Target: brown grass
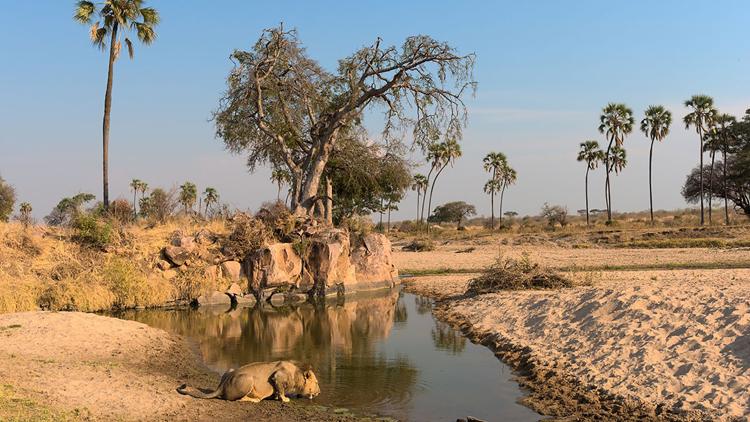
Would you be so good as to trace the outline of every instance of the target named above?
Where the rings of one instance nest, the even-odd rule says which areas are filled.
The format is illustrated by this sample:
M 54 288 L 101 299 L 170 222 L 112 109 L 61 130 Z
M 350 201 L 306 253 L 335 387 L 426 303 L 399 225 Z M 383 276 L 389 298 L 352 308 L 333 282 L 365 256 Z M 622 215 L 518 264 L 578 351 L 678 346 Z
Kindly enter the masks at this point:
M 524 254 L 520 259 L 499 257 L 495 264 L 486 269 L 481 275 L 469 281 L 466 290 L 466 294 L 471 296 L 505 290 L 553 289 L 573 287 L 574 283 L 569 279 L 549 269 L 544 268 L 532 262 L 528 255 Z

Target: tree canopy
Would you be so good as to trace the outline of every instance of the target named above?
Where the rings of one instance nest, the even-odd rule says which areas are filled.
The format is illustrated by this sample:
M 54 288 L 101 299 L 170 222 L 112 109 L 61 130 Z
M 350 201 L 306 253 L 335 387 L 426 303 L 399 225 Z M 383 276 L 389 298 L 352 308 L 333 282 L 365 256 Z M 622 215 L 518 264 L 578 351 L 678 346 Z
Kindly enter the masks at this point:
M 450 45 L 422 35 L 407 38 L 400 48 L 382 45 L 381 39 L 340 60 L 336 72 L 329 72 L 308 56 L 295 31 L 288 31 L 281 27 L 264 30 L 258 40 L 249 51 L 236 50 L 231 57 L 235 64 L 227 79 L 227 89 L 214 115 L 217 135 L 231 152 L 247 154 L 247 165 L 253 171 L 258 165 L 269 164 L 273 168 L 283 168 L 289 172 L 291 181 L 291 207 L 296 215 L 311 214 L 315 203 L 320 197 L 319 188 L 322 176 L 336 146 L 342 139 L 367 138 L 361 123 L 363 111 L 376 107 L 383 109 L 385 120 L 382 133 L 383 144 L 401 143 L 406 131 L 410 127 L 414 145 L 424 150 L 436 142 L 460 140 L 466 120 L 466 109 L 463 99 L 466 94 L 474 91 L 476 84 L 473 78 L 474 54 L 460 55 Z
M 8 221 L 9 218 L 13 210 L 16 199 L 15 191 L 13 187 L 0 177 L 0 221 Z
M 454 202 L 450 202 L 436 207 L 432 215 L 427 220 L 431 222 L 456 222 L 460 228 L 463 219 L 469 216 L 476 215 L 476 207 L 463 201 L 456 201 Z

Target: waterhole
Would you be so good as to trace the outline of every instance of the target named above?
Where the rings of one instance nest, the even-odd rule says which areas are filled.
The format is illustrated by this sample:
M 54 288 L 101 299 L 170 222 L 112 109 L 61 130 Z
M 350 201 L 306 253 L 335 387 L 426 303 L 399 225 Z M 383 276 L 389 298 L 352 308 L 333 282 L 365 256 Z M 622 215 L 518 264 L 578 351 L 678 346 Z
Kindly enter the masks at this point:
M 321 394 L 309 404 L 348 409 L 356 414 L 374 414 L 409 421 L 452 421 L 469 415 L 490 421 L 520 421 L 539 420 L 539 415 L 516 402 L 523 392 L 512 379 L 512 371 L 483 346 L 472 344 L 458 331 L 432 317 L 432 300 L 395 289 L 376 293 L 362 294 L 316 306 L 309 304 L 276 308 L 271 306 L 229 309 L 205 306 L 197 309 L 128 311 L 116 316 L 141 322 L 188 338 L 195 346 L 206 365 L 218 374 L 250 362 L 293 359 L 312 364 L 320 383 Z

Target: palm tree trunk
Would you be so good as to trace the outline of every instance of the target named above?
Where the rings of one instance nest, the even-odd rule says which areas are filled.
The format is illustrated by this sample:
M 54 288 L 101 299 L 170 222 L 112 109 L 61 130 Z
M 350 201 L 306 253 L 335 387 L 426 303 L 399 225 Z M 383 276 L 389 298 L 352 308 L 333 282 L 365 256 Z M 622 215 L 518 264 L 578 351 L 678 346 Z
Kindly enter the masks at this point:
M 332 182 L 330 177 L 326 176 L 325 180 L 326 184 L 325 214 L 325 219 L 327 224 L 331 226 L 333 225 L 333 189 Z
M 107 212 L 109 208 L 108 175 L 108 149 L 109 139 L 110 121 L 111 103 L 113 79 L 114 64 L 116 57 L 115 52 L 117 37 L 118 25 L 116 21 L 112 27 L 108 67 L 108 73 L 105 97 L 104 111 L 102 131 L 103 137 L 103 156 L 102 160 L 103 180 L 103 203 L 104 211 Z
M 585 191 L 586 213 L 586 223 L 588 227 L 590 225 L 589 208 L 588 187 L 588 179 L 590 168 L 590 162 L 587 162 L 587 169 L 585 177 Z
M 134 218 L 134 222 L 137 218 L 137 206 L 136 202 L 137 198 L 137 191 L 138 190 L 134 189 L 134 197 L 133 206 Z
M 491 199 L 491 230 L 493 230 L 495 229 L 494 218 L 494 198 L 495 194 L 494 189 L 490 191 Z
M 611 148 L 614 137 L 611 137 L 606 151 L 605 160 L 605 169 L 606 173 L 605 188 L 605 198 L 607 210 L 608 218 L 608 222 L 612 222 L 611 203 L 610 176 L 610 169 L 609 160 Z
M 427 182 L 428 186 L 425 187 L 425 195 L 423 195 L 422 199 L 422 203 L 420 217 L 419 219 L 420 223 L 424 221 L 424 214 L 425 202 L 427 198 L 427 187 L 431 186 L 430 179 L 431 175 L 434 170 L 435 166 L 431 166 L 431 168 L 427 176 Z M 428 217 L 429 215 L 429 208 L 428 210 Z
M 428 203 L 428 219 L 431 208 L 431 203 L 433 195 L 434 189 L 437 179 L 443 170 L 447 167 L 448 163 L 446 162 L 438 171 L 432 183 L 430 190 L 429 200 Z M 429 223 L 427 226 L 427 231 L 429 234 Z
M 282 186 L 280 182 L 277 186 L 278 187 L 277 192 L 277 202 L 280 202 L 280 193 Z
M 387 228 L 386 232 L 390 233 L 391 219 L 391 211 L 390 202 L 387 214 Z
M 727 161 L 726 163 L 727 155 L 726 146 L 725 144 L 722 152 L 723 156 L 723 184 L 724 200 L 725 222 L 726 225 L 729 225 L 728 203 L 727 180 Z
M 420 219 L 420 191 L 418 188 L 417 193 L 417 209 L 415 222 L 417 222 L 418 223 Z
M 703 136 L 702 129 L 699 125 L 698 130 L 699 138 L 700 156 L 699 165 L 700 197 L 701 198 L 700 205 L 700 225 L 703 226 L 704 224 L 704 192 L 703 169 Z
M 713 224 L 712 223 L 712 209 L 713 187 L 713 174 L 715 159 L 715 151 L 712 150 L 710 154 L 711 158 L 710 170 L 709 175 L 709 184 L 708 207 L 708 215 L 709 225 Z
M 651 224 L 654 225 L 653 201 L 652 184 L 652 161 L 653 151 L 654 139 L 651 140 L 649 159 L 649 184 L 650 206 L 650 210 Z
M 503 206 L 504 192 L 506 185 L 504 182 L 502 187 L 501 192 L 499 208 L 499 220 L 502 227 L 503 210 Z

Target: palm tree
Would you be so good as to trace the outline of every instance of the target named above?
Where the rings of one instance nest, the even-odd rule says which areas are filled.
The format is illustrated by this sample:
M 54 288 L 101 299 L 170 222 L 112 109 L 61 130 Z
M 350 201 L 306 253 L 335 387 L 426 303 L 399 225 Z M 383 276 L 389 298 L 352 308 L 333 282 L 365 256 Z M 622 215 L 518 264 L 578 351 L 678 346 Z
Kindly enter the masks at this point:
M 20 220 L 25 228 L 27 228 L 31 225 L 32 219 L 31 215 L 32 207 L 30 203 L 26 202 L 22 202 L 19 209 L 20 213 Z
M 148 183 L 141 181 L 139 188 L 139 190 L 141 194 L 141 200 L 143 200 L 147 191 L 148 191 Z
M 610 175 L 612 168 L 610 161 L 612 146 L 621 147 L 624 142 L 625 136 L 631 133 L 635 122 L 632 114 L 632 110 L 624 104 L 610 103 L 603 108 L 600 118 L 599 132 L 605 135 L 608 140 L 608 146 L 605 155 L 605 168 L 606 172 L 605 191 L 605 198 L 607 207 L 608 219 L 608 223 L 612 221 L 612 211 L 610 181 Z
M 731 127 L 736 121 L 736 117 L 726 114 L 721 114 L 716 116 L 715 121 L 719 139 L 720 141 L 720 148 L 722 153 L 723 181 L 725 224 L 729 225 L 727 181 L 727 156 L 732 138 Z
M 598 142 L 594 140 L 588 140 L 580 144 L 580 150 L 577 157 L 577 161 L 582 162 L 586 162 L 587 168 L 585 178 L 585 191 L 586 213 L 586 219 L 587 227 L 590 223 L 589 210 L 588 185 L 588 178 L 590 170 L 595 170 L 598 166 L 600 162 L 604 161 L 604 153 L 600 148 Z
M 288 171 L 278 168 L 280 169 L 274 169 L 271 174 L 271 180 L 276 184 L 278 188 L 277 193 L 277 202 L 280 202 L 280 193 L 284 184 L 288 183 L 290 179 L 290 175 Z
M 609 157 L 610 166 L 611 170 L 618 174 L 626 167 L 627 163 L 627 158 L 625 149 L 618 146 L 616 146 L 611 149 Z
M 495 230 L 494 229 L 494 198 L 497 192 L 501 190 L 502 186 L 502 182 L 496 178 L 492 178 L 486 182 L 484 186 L 484 192 L 490 195 L 491 199 L 491 229 Z
M 431 180 L 432 173 L 440 167 L 441 163 L 441 143 L 435 143 L 430 145 L 427 149 L 426 160 L 430 165 L 430 169 L 426 177 L 427 181 L 427 186 L 424 191 L 424 196 L 423 194 L 419 220 L 420 224 L 424 219 L 424 213 L 425 205 L 427 198 L 427 187 L 429 187 Z M 429 208 L 428 211 L 429 214 Z
M 439 148 L 437 149 L 440 166 L 431 184 L 428 205 L 428 211 L 431 210 L 431 203 L 433 194 L 437 179 L 445 168 L 450 164 L 452 166 L 456 159 L 460 157 L 462 154 L 460 146 L 456 141 L 451 140 L 439 144 Z M 429 224 L 428 226 L 428 233 L 429 231 Z
M 494 230 L 494 196 L 497 191 L 501 189 L 501 183 L 489 183 L 493 181 L 497 181 L 500 170 L 507 165 L 507 158 L 502 152 L 490 152 L 483 158 L 483 167 L 486 171 L 491 173 L 491 179 L 485 186 L 485 192 L 491 193 L 491 228 Z M 488 187 L 494 190 L 487 192 L 488 184 L 493 185 Z
M 417 195 L 417 215 L 415 221 L 420 222 L 420 198 L 422 193 L 426 193 L 426 190 L 429 184 L 427 177 L 421 174 L 415 174 L 413 177 L 413 181 L 411 189 L 416 191 Z
M 653 207 L 652 178 L 652 162 L 654 141 L 662 141 L 668 135 L 672 119 L 672 114 L 662 106 L 649 106 L 645 112 L 645 116 L 641 123 L 640 130 L 651 140 L 649 158 L 649 181 L 650 211 L 651 223 L 653 224 L 654 220 Z
M 693 95 L 690 99 L 685 101 L 683 105 L 693 111 L 684 116 L 683 121 L 687 130 L 693 125 L 698 135 L 700 143 L 700 153 L 699 168 L 703 169 L 703 155 L 704 151 L 703 144 L 704 136 L 717 113 L 713 106 L 713 99 L 705 95 Z M 701 206 L 701 213 L 700 224 L 704 225 L 704 192 L 703 171 L 699 171 L 699 175 Z
M 180 186 L 179 202 L 183 205 L 186 214 L 188 214 L 189 210 L 192 211 L 192 208 L 197 198 L 197 189 L 196 185 L 190 182 L 186 182 Z
M 503 207 L 503 203 L 504 193 L 507 187 L 514 184 L 517 180 L 517 171 L 506 164 L 498 175 L 502 187 L 500 193 L 500 220 L 502 224 Z
M 144 183 L 139 179 L 132 179 L 129 186 L 133 191 L 134 196 L 133 205 L 134 219 L 137 219 L 137 193 L 139 192 L 141 184 Z
M 212 187 L 207 187 L 204 192 L 203 195 L 205 199 L 205 215 L 208 216 L 208 211 L 210 206 L 218 202 L 219 195 L 216 189 Z
M 143 7 L 144 0 L 105 0 L 99 8 L 92 1 L 77 1 L 73 19 L 82 24 L 90 25 L 90 37 L 94 45 L 104 50 L 107 46 L 107 37 L 109 37 L 109 50 L 108 73 L 105 97 L 103 124 L 103 205 L 106 212 L 109 206 L 108 183 L 108 151 L 110 118 L 114 63 L 118 58 L 123 40 L 127 47 L 129 56 L 132 60 L 134 54 L 133 43 L 127 33 L 131 30 L 135 32 L 138 39 L 145 45 L 151 44 L 156 39 L 155 27 L 159 22 L 159 13 L 153 8 Z

